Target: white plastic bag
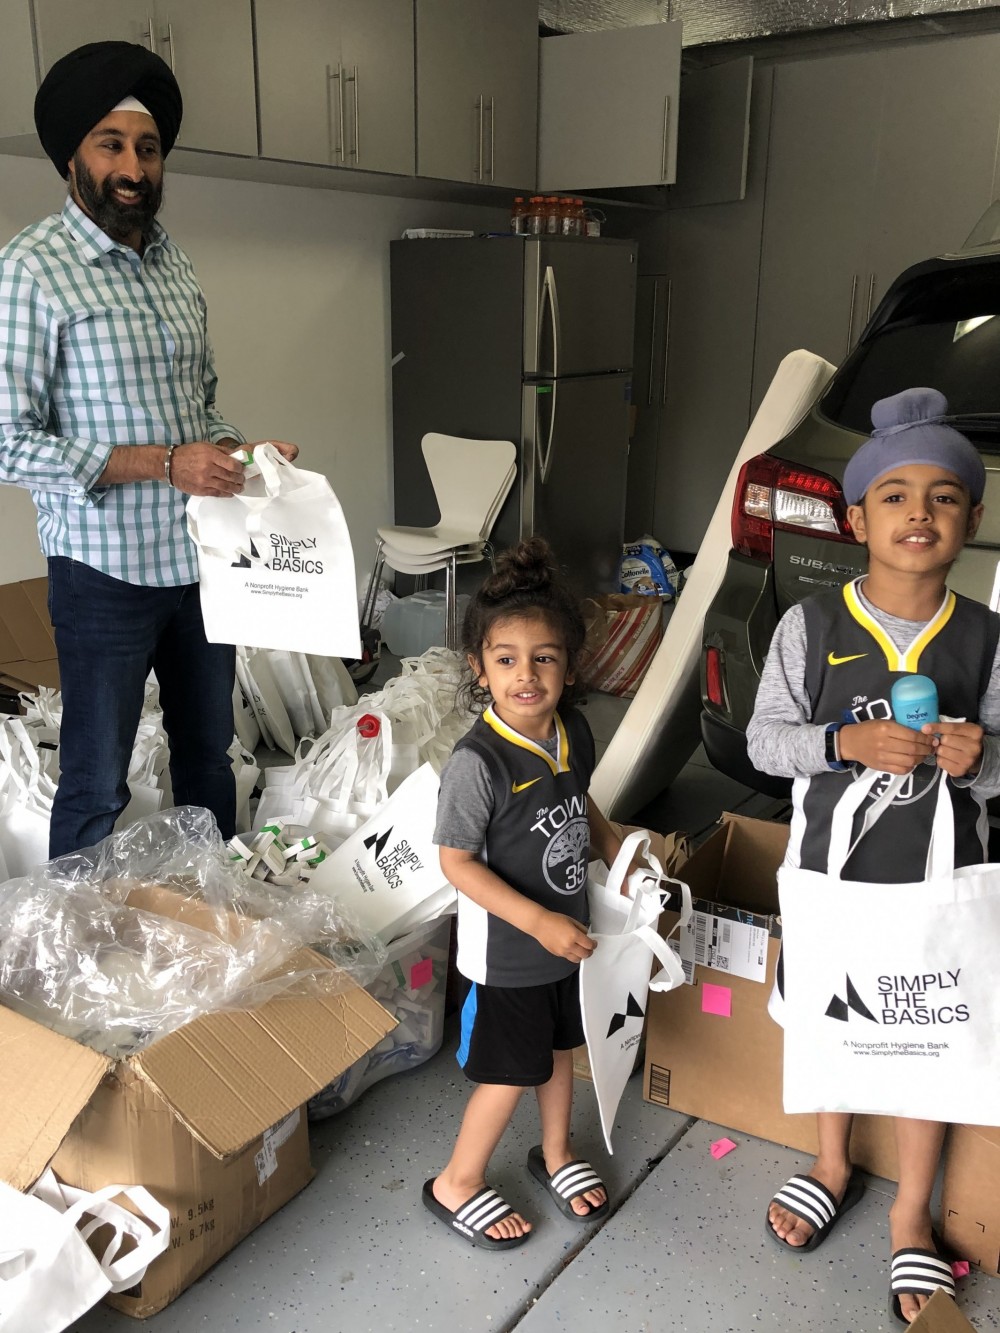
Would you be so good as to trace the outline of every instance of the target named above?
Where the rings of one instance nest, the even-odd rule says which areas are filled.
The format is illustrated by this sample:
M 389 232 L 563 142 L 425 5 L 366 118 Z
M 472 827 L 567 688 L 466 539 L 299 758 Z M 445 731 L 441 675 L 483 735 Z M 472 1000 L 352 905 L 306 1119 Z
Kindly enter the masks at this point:
M 605 873 L 599 862 L 591 865 L 587 888 L 591 919 L 589 933 L 598 946 L 580 965 L 580 1001 L 589 1059 L 607 1148 L 612 1153 L 611 1134 L 619 1101 L 634 1067 L 636 1051 L 641 1038 L 649 990 L 667 991 L 684 983 L 683 964 L 655 930 L 662 908 L 662 886 L 675 885 L 681 893 L 681 914 L 675 930 L 682 930 L 692 912 L 689 886 L 666 876 L 650 848 L 649 834 L 641 830 L 626 836 L 612 868 Z M 641 847 L 652 872 L 636 871 L 629 879 L 627 897 L 620 891 L 632 857 Z M 650 969 L 655 958 L 663 965 L 651 980 Z
M 247 480 L 242 493 L 228 498 L 192 497 L 187 506 L 188 530 L 198 549 L 202 612 L 209 641 L 357 658 L 361 655 L 353 549 L 341 506 L 326 477 L 288 464 L 273 446 L 265 443 L 253 449 L 259 474 Z
M 103 1253 L 97 1257 L 114 1293 L 126 1291 L 140 1282 L 149 1264 L 168 1248 L 170 1236 L 170 1213 L 145 1187 L 112 1185 L 95 1194 L 60 1181 L 49 1167 L 33 1187 L 32 1194 L 63 1214 L 82 1204 L 89 1219 L 79 1230 L 87 1241 L 102 1227 L 112 1227 L 112 1235 L 105 1239 Z M 120 1196 L 126 1199 L 135 1207 L 128 1209 L 114 1201 Z M 130 1238 L 131 1245 L 123 1249 L 124 1237 Z
M 149 1262 L 166 1249 L 170 1237 L 169 1214 L 143 1188 L 111 1185 L 95 1192 L 72 1191 L 72 1200 L 64 1198 L 63 1207 L 20 1192 L 0 1181 L 0 1333 L 61 1333 L 112 1290 L 125 1290 L 140 1280 Z M 101 1260 L 88 1247 L 87 1236 L 110 1221 L 115 1233 Z M 111 1201 L 124 1192 L 149 1219 L 153 1226 Z M 60 1197 L 63 1187 L 53 1178 L 40 1183 L 42 1195 Z M 126 1231 L 139 1245 L 124 1257 L 118 1255 L 120 1241 Z M 81 1231 L 78 1226 L 84 1214 L 92 1218 Z
M 441 872 L 438 850 L 432 841 L 439 781 L 430 765 L 423 765 L 391 795 L 379 812 L 338 847 L 317 867 L 309 883 L 312 891 L 329 893 L 386 943 L 453 907 L 457 894 Z
M 261 731 L 262 741 L 271 748 L 279 748 L 294 755 L 296 742 L 294 730 L 278 688 L 266 653 L 240 648 L 237 653 L 237 668 L 238 676 L 247 692 Z
M 954 868 L 954 817 L 949 784 L 942 771 L 938 781 L 925 880 L 918 883 L 870 883 L 840 878 L 850 855 L 854 818 L 881 775 L 869 769 L 846 787 L 832 815 L 827 873 L 784 864 L 778 871 L 784 959 L 784 1105 L 786 1112 L 847 1111 L 989 1125 L 1000 1124 L 1000 996 L 996 984 L 996 943 L 1000 936 L 1000 864 L 978 864 Z M 892 782 L 870 806 L 862 838 L 891 800 L 899 785 Z

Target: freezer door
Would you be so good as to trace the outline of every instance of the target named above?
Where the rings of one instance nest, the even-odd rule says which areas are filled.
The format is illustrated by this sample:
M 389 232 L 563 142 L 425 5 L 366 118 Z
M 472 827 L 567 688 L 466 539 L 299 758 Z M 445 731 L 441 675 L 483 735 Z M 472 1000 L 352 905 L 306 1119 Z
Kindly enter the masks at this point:
M 617 566 L 622 547 L 627 474 L 629 375 L 604 376 L 524 384 L 522 456 L 520 468 L 522 536 L 540 535 L 550 541 L 558 561 L 582 595 L 613 591 L 617 589 Z
M 536 239 L 524 242 L 525 257 L 524 338 L 526 376 L 559 377 L 628 370 L 632 368 L 635 294 L 636 252 L 633 243 L 613 240 L 562 238 Z

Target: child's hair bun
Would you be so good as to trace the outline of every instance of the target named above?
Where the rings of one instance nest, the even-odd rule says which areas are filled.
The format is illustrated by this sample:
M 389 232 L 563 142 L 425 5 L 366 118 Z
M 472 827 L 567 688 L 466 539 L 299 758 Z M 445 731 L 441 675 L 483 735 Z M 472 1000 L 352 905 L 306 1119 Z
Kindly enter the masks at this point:
M 545 540 L 536 536 L 523 541 L 503 552 L 497 559 L 496 573 L 490 576 L 483 585 L 482 594 L 485 601 L 494 603 L 502 601 L 517 593 L 533 593 L 549 587 L 552 582 L 555 571 L 553 552 Z

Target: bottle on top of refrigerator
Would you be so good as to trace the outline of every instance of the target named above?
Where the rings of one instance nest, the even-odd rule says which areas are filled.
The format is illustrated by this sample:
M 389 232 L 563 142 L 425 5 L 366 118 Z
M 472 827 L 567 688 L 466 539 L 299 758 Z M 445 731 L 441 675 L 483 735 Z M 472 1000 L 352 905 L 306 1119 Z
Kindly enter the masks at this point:
M 528 230 L 528 215 L 529 209 L 523 196 L 515 196 L 511 214 L 511 233 L 517 235 L 525 235 Z
M 562 225 L 562 219 L 561 204 L 559 196 L 554 195 L 548 197 L 546 201 L 546 232 L 550 235 L 557 235 L 561 233 Z
M 532 235 L 538 235 L 545 234 L 547 227 L 547 216 L 546 211 L 547 201 L 541 196 L 531 196 L 526 220 L 527 224 L 527 234 Z
M 562 234 L 568 236 L 583 236 L 585 229 L 585 221 L 583 215 L 582 199 L 567 197 L 565 203 L 562 221 Z

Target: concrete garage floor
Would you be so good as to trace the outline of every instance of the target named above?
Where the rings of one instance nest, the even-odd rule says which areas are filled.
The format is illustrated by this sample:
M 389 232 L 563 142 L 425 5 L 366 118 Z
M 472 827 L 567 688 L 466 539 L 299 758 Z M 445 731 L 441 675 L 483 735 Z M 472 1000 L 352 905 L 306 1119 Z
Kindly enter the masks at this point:
M 785 1178 L 809 1164 L 802 1155 L 735 1132 L 736 1151 L 715 1162 L 708 1148 L 725 1130 L 643 1102 L 640 1076 L 631 1079 L 619 1112 L 612 1159 L 605 1152 L 590 1085 L 576 1085 L 576 1148 L 604 1174 L 614 1209 L 602 1225 L 578 1226 L 560 1217 L 524 1167 L 527 1150 L 538 1141 L 536 1106 L 526 1098 L 494 1159 L 492 1183 L 536 1223 L 530 1243 L 504 1256 L 470 1248 L 427 1213 L 420 1201 L 421 1184 L 444 1164 L 457 1130 L 469 1088 L 453 1060 L 458 1035 L 452 1018 L 440 1053 L 420 1069 L 382 1081 L 340 1116 L 312 1127 L 316 1181 L 159 1315 L 151 1326 L 158 1333 L 416 1333 L 563 1333 L 607 1333 L 614 1328 L 636 1333 L 725 1333 L 761 1329 L 800 1333 L 875 1333 L 899 1327 L 888 1315 L 888 1211 L 893 1185 L 872 1179 L 863 1201 L 818 1252 L 800 1258 L 780 1251 L 764 1236 L 763 1219 L 768 1199 Z M 768 818 L 777 805 L 723 778 L 698 754 L 655 806 L 658 827 L 703 832 L 727 809 Z M 977 1330 L 1000 1330 L 1000 1281 L 974 1274 L 959 1283 L 961 1308 Z M 136 1322 L 100 1307 L 74 1325 L 74 1333 L 126 1333 Z M 589 715 L 595 732 L 605 731 L 622 705 L 600 698 Z

